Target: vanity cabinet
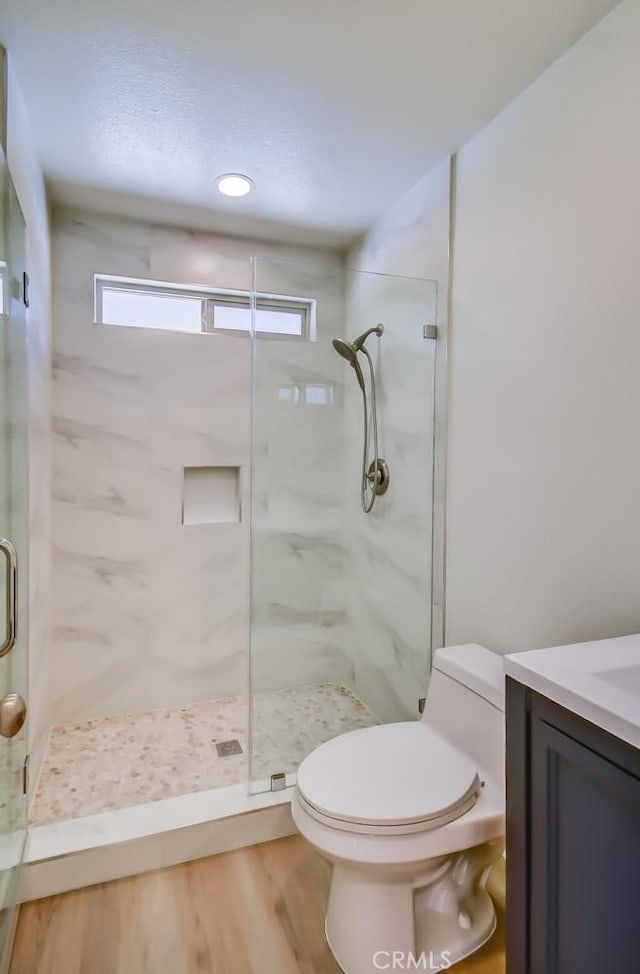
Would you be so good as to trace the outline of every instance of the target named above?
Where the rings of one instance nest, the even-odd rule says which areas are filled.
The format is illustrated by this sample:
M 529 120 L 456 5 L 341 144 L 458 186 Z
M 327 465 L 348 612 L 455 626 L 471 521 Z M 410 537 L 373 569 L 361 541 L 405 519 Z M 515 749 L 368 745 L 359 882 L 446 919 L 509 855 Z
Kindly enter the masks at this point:
M 640 751 L 507 676 L 506 697 L 507 788 L 507 974 L 640 974 Z

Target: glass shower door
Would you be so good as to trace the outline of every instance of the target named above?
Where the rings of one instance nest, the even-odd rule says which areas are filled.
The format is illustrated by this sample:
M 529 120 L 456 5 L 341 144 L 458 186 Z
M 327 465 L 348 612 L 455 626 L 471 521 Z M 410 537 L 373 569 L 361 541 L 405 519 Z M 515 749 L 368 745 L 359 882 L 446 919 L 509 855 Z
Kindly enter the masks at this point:
M 253 337 L 252 402 L 251 593 L 251 730 L 250 779 L 253 792 L 289 785 L 301 757 L 322 735 L 323 713 L 350 682 L 351 665 L 344 649 L 344 564 L 342 494 L 344 448 L 342 424 L 345 369 L 331 347 L 330 337 L 343 330 L 344 268 L 285 261 L 262 259 L 254 261 L 255 329 Z M 260 331 L 260 303 L 277 301 L 301 309 L 288 334 L 277 336 Z
M 0 155 L 0 305 L 1 312 L 0 354 L 0 972 L 5 969 L 11 944 L 21 866 L 26 836 L 27 801 L 24 786 L 27 745 L 25 718 L 27 667 L 27 521 L 28 516 L 26 311 L 23 299 L 25 248 L 25 225 L 4 158 Z
M 436 282 L 288 261 L 260 259 L 254 263 L 255 327 L 253 342 L 251 561 L 251 790 L 275 790 L 293 784 L 300 761 L 319 744 L 344 732 L 377 723 L 418 717 L 418 700 L 426 694 L 430 668 L 433 440 L 435 342 L 424 328 L 435 321 Z M 348 344 L 382 323 L 382 335 L 370 334 L 365 343 L 375 372 L 379 455 L 390 467 L 389 487 L 367 514 L 362 510 L 363 413 L 362 378 L 372 403 L 367 357 L 360 351 L 355 369 L 348 361 Z M 277 338 L 260 331 L 259 303 L 287 299 L 308 312 L 298 327 Z

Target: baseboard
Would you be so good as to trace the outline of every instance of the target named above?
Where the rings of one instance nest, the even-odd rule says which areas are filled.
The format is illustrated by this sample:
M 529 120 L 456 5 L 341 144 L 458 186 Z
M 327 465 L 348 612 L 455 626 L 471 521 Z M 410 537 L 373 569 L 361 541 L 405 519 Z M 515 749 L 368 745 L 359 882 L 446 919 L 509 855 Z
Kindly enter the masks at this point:
M 149 803 L 87 817 L 32 828 L 29 833 L 21 881 L 19 900 L 23 902 L 189 861 L 237 848 L 293 834 L 297 831 L 290 814 L 291 789 L 258 795 L 248 795 L 245 786 L 239 785 Z

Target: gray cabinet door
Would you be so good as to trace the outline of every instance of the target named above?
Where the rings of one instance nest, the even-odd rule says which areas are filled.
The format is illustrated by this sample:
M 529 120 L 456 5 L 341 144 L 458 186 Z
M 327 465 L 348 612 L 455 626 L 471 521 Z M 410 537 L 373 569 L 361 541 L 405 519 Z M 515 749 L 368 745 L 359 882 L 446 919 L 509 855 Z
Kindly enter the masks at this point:
M 507 974 L 640 974 L 640 751 L 507 677 Z
M 531 729 L 530 793 L 531 797 L 530 844 L 531 974 L 602 974 L 603 970 L 626 974 L 640 973 L 640 899 L 637 892 L 640 881 L 640 780 L 540 718 L 533 717 Z

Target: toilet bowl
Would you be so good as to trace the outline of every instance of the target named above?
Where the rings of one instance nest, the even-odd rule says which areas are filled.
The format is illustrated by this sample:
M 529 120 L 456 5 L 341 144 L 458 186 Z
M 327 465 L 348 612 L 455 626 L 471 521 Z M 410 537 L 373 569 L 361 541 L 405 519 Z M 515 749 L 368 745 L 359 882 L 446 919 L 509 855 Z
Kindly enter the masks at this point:
M 300 765 L 291 811 L 301 834 L 334 866 L 325 926 L 328 945 L 345 974 L 373 974 L 381 970 L 442 971 L 477 950 L 495 930 L 495 908 L 484 886 L 491 867 L 504 851 L 504 677 L 501 657 L 475 644 L 442 649 L 437 652 L 422 720 L 368 727 L 342 735 L 316 748 Z

